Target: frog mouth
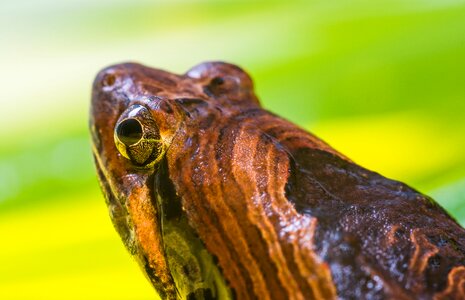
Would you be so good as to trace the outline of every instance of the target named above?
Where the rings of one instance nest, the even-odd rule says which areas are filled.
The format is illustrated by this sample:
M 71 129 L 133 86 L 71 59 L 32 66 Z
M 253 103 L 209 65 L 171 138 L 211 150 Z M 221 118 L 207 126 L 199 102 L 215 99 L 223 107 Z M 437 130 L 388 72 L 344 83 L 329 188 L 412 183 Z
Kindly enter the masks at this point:
M 117 205 L 118 203 L 116 195 L 115 195 L 110 186 L 109 180 L 105 174 L 106 169 L 102 166 L 102 162 L 100 161 L 99 157 L 96 153 L 95 149 L 93 149 L 93 157 L 97 171 L 98 179 L 101 189 L 105 197 L 108 206 L 109 205 Z
M 105 197 L 106 202 L 109 208 L 114 209 L 110 211 L 111 217 L 114 218 L 114 217 L 119 218 L 124 217 L 122 216 L 127 215 L 127 211 L 126 210 L 124 215 L 122 214 L 125 209 L 123 207 L 113 191 L 112 190 L 110 186 L 109 181 L 105 175 L 103 171 L 101 166 L 98 164 L 96 164 L 96 167 L 99 181 L 101 189 Z M 94 154 L 94 159 L 97 160 L 95 156 Z
M 109 212 L 110 217 L 114 226 L 116 230 L 120 236 L 124 244 L 131 254 L 135 254 L 136 250 L 135 245 L 133 229 L 130 225 L 130 217 L 126 207 L 122 203 L 117 196 L 111 187 L 109 180 L 105 174 L 105 169 L 102 165 L 100 161 L 94 151 L 93 155 L 100 185 L 102 191 L 104 195 L 105 199 Z

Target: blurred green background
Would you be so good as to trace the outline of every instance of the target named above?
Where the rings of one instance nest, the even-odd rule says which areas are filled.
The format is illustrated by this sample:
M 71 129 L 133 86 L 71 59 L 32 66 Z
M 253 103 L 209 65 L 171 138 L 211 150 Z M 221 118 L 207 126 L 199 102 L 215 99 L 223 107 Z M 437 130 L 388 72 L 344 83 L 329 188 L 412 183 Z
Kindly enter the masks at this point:
M 33 1 L 1 0 L 0 5 L 0 64 L 1 108 L 0 129 L 0 299 L 155 299 L 154 292 L 126 251 L 112 227 L 94 172 L 87 128 L 91 83 L 97 71 L 106 65 L 130 60 L 181 73 L 197 63 L 208 60 L 223 60 L 239 64 L 251 73 L 264 106 L 310 130 L 362 165 L 390 177 L 401 180 L 434 197 L 465 225 L 465 1 L 443 0 L 359 1 L 328 0 L 316 1 L 167 1 L 53 0 Z

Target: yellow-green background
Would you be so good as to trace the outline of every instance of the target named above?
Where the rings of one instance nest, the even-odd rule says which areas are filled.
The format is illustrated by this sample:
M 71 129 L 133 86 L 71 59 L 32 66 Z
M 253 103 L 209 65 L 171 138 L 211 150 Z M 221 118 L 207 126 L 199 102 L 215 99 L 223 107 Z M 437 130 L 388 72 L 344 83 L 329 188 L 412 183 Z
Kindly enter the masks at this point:
M 433 196 L 464 225 L 465 217 L 465 1 L 448 0 L 350 1 L 337 0 L 305 1 L 172 1 L 51 0 L 37 1 L 1 0 L 0 6 L 0 299 L 154 299 L 154 293 L 122 245 L 112 227 L 94 174 L 87 125 L 91 82 L 98 69 L 113 63 L 131 60 L 181 73 L 197 63 L 207 60 L 225 60 L 239 64 L 249 71 L 255 80 L 257 91 L 265 107 L 312 131 L 362 165 L 393 178 L 399 179 Z

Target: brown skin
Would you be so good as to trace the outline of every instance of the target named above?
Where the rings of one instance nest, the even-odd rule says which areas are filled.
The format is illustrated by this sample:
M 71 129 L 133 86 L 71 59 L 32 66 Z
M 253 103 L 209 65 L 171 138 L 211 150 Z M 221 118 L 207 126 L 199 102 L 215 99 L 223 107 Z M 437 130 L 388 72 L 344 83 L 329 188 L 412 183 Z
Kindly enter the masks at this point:
M 162 299 L 416 299 L 465 299 L 465 231 L 434 201 L 402 183 L 388 179 L 357 165 L 311 134 L 261 108 L 248 75 L 236 66 L 224 63 L 202 63 L 181 76 L 135 64 L 122 64 L 106 68 L 98 74 L 93 89 L 90 126 L 93 140 L 93 150 L 101 184 L 116 228 L 130 252 L 134 255 Z

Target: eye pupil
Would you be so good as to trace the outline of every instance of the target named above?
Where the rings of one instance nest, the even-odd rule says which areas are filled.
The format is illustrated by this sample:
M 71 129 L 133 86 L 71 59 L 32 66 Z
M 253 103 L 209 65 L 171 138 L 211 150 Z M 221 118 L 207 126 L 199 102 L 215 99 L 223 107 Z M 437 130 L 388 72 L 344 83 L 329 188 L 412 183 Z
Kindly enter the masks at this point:
M 119 140 L 127 146 L 135 144 L 142 138 L 143 134 L 143 132 L 141 124 L 135 119 L 126 119 L 119 124 L 116 131 Z
M 211 82 L 212 85 L 220 85 L 224 83 L 224 79 L 221 77 L 216 77 L 212 79 Z

